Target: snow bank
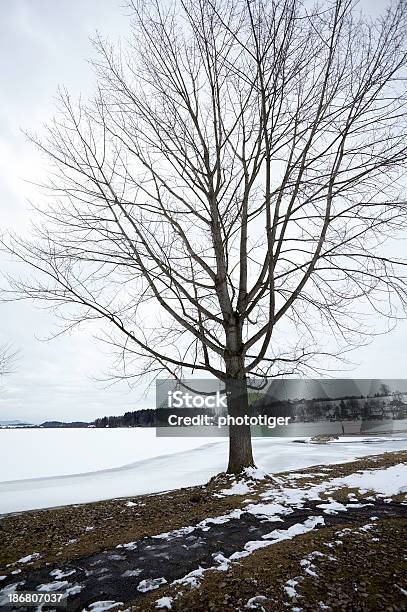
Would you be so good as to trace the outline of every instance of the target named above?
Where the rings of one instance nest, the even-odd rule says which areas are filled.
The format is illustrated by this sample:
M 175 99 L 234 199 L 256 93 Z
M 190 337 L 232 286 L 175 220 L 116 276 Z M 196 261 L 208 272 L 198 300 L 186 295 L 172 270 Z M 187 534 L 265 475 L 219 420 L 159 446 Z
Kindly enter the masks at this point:
M 342 486 L 352 488 L 358 488 L 363 492 L 372 491 L 387 496 L 396 495 L 407 491 L 407 464 L 399 464 L 384 469 L 374 470 L 367 470 L 360 473 L 353 474 L 347 477 L 331 481 L 335 483 L 337 482 Z

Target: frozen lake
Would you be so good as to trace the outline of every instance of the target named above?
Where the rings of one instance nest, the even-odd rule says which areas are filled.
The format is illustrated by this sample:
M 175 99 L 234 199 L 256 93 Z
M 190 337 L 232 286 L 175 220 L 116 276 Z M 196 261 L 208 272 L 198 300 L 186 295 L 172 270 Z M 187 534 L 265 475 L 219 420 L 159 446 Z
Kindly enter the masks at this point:
M 155 438 L 155 429 L 128 429 L 76 429 L 0 430 L 0 513 L 95 501 L 105 499 L 138 495 L 205 483 L 213 475 L 226 469 L 228 439 L 180 438 Z M 348 437 L 327 445 L 318 445 L 294 443 L 291 438 L 255 438 L 253 442 L 257 466 L 270 473 L 315 465 L 348 461 L 367 455 L 407 449 L 407 438 L 399 437 L 376 438 Z
M 38 477 L 58 476 L 95 471 L 122 466 L 132 462 L 191 449 L 211 441 L 211 438 L 155 438 L 155 428 L 118 428 L 106 429 L 100 428 L 68 429 L 57 428 L 53 429 L 0 429 L 0 481 L 26 479 Z

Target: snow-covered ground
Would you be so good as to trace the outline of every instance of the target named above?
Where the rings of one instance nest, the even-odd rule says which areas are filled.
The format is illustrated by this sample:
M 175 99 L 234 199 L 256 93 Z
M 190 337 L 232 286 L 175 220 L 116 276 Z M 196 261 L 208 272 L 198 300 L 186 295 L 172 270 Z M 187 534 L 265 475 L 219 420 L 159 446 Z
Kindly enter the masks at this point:
M 57 430 L 0 430 L 0 513 L 18 511 L 151 493 L 204 483 L 213 475 L 225 469 L 227 458 L 227 439 L 209 441 L 201 438 L 155 438 L 155 429 L 88 429 L 80 430 L 61 429 Z M 407 449 L 407 438 L 350 438 L 324 445 L 294 443 L 290 438 L 254 438 L 255 461 L 260 468 L 269 473 L 299 469 L 313 465 L 345 462 L 367 455 Z
M 68 475 L 116 467 L 157 456 L 191 449 L 211 441 L 211 438 L 156 438 L 154 429 L 127 428 L 97 429 L 69 429 L 57 428 L 55 429 L 8 429 L 0 430 L 0 482 L 5 481 L 41 477 Z

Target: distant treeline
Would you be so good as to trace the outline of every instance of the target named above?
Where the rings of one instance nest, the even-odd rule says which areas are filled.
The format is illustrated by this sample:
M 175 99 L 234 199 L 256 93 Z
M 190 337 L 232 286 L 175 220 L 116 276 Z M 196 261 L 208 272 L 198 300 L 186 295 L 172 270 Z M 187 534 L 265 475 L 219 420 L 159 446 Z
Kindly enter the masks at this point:
M 41 424 L 41 427 L 49 428 L 68 427 L 86 427 L 93 426 L 97 428 L 140 427 L 157 427 L 168 426 L 168 420 L 169 414 L 174 414 L 181 417 L 187 416 L 192 417 L 196 415 L 207 415 L 211 417 L 215 414 L 211 409 L 199 408 L 200 409 L 188 408 L 159 408 L 157 409 L 144 409 L 126 412 L 124 415 L 114 416 L 106 416 L 96 419 L 93 423 L 81 422 L 70 422 L 66 423 L 57 421 L 49 421 Z M 275 416 L 294 416 L 295 412 L 295 402 L 288 400 L 280 400 L 263 396 L 252 403 L 249 409 L 249 415 L 260 416 L 258 415 Z M 312 412 L 313 403 L 326 402 L 326 398 L 305 400 Z M 356 397 L 352 396 L 348 396 L 342 399 L 354 400 L 362 398 L 363 396 Z M 223 411 L 218 413 L 223 415 L 227 411 Z
M 123 415 L 119 416 L 107 416 L 102 418 L 96 419 L 94 423 L 95 427 L 157 427 L 168 426 L 168 418 L 171 413 L 181 417 L 200 415 L 204 415 L 213 416 L 213 411 L 204 408 L 200 409 L 184 408 L 160 409 L 144 409 L 136 411 L 127 412 Z
M 289 416 L 295 421 L 340 420 L 368 418 L 407 418 L 407 403 L 403 403 L 404 394 L 399 392 L 390 393 L 387 387 L 383 385 L 383 392 L 375 393 L 373 397 L 365 396 L 346 396 L 339 398 L 319 398 L 295 400 L 281 400 L 265 395 L 259 397 L 254 394 L 250 397 L 251 405 L 248 412 L 249 416 Z M 93 422 L 70 422 L 48 421 L 38 425 L 21 424 L 16 426 L 21 427 L 62 428 L 76 428 L 87 427 L 106 428 L 135 427 L 163 427 L 168 426 L 168 418 L 171 413 L 181 417 L 191 417 L 199 415 L 216 416 L 213 410 L 205 408 L 160 408 L 156 409 L 144 409 L 126 412 L 123 416 L 107 416 L 97 419 Z M 217 412 L 218 416 L 226 414 L 226 409 Z

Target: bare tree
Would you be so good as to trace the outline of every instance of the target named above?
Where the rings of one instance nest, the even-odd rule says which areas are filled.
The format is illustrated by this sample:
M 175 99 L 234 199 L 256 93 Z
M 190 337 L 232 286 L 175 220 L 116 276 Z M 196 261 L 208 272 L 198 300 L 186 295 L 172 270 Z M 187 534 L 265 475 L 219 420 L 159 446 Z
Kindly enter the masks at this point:
M 68 328 L 89 320 L 105 320 L 111 329 L 110 342 L 122 353 L 124 377 L 135 380 L 144 374 L 202 372 L 224 380 L 229 391 L 228 408 L 231 415 L 244 415 L 247 409 L 247 378 L 311 372 L 324 365 L 325 355 L 338 355 L 364 341 L 372 331 L 367 316 L 378 313 L 393 320 L 406 313 L 406 259 L 392 256 L 385 240 L 405 236 L 407 220 L 404 178 L 407 155 L 405 86 L 407 14 L 405 0 L 391 4 L 375 21 L 357 12 L 353 1 L 339 0 L 316 6 L 294 0 L 175 0 L 170 3 L 132 1 L 131 38 L 120 46 L 96 38 L 97 95 L 90 101 L 72 101 L 67 92 L 61 92 L 59 112 L 43 137 L 30 136 L 51 163 L 47 206 L 40 206 L 35 238 L 29 243 L 15 237 L 7 241 L 7 248 L 42 275 L 13 281 L 14 297 L 39 299 L 61 309 Z M 237 472 L 253 462 L 249 427 L 230 426 L 229 472 Z
M 3 343 L 0 347 L 0 377 L 9 374 L 13 372 L 15 368 L 17 355 L 18 355 L 17 351 L 13 350 L 12 346 L 8 343 Z

